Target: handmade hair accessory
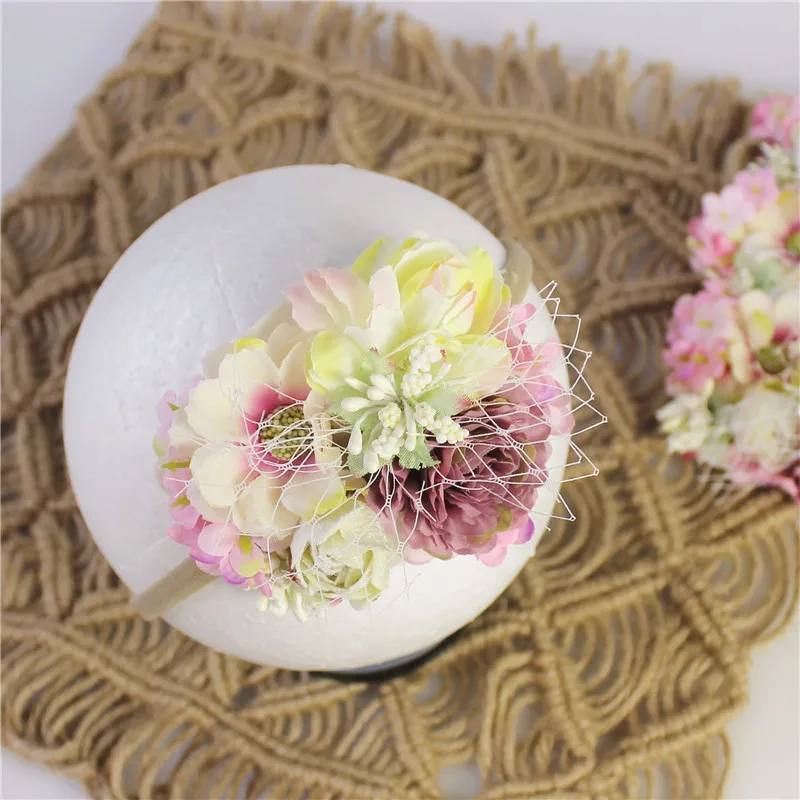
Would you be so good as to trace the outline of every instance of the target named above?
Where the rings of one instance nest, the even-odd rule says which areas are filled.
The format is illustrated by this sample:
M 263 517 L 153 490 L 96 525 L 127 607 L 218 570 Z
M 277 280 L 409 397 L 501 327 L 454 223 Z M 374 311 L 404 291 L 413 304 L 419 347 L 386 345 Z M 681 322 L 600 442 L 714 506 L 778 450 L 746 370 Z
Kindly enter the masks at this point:
M 736 486 L 776 486 L 800 500 L 800 219 L 797 151 L 800 128 L 800 98 L 770 97 L 754 108 L 750 136 L 762 140 L 760 156 L 739 173 L 720 194 L 708 194 L 703 197 L 702 215 L 689 224 L 691 264 L 704 278 L 703 290 L 694 295 L 685 295 L 676 302 L 667 337 L 666 363 L 671 370 L 666 387 L 673 398 L 658 414 L 670 450 L 722 471 L 725 480 Z
M 144 613 L 158 613 L 216 577 L 254 593 L 260 608 L 281 614 L 290 608 L 300 620 L 344 601 L 363 609 L 388 586 L 390 570 L 403 561 L 420 564 L 433 558 L 474 557 L 491 566 L 502 563 L 509 547 L 531 540 L 535 527 L 529 513 L 546 478 L 553 437 L 568 437 L 572 430 L 571 389 L 555 379 L 565 357 L 556 339 L 531 345 L 524 334 L 531 319 L 548 310 L 521 301 L 530 284 L 530 258 L 513 242 L 505 279 L 485 251 L 476 248 L 465 254 L 447 241 L 413 237 L 403 242 L 379 240 L 366 249 L 349 270 L 327 269 L 306 273 L 285 302 L 234 342 L 208 355 L 203 372 L 178 394 L 169 391 L 159 404 L 156 452 L 173 523 L 168 536 L 188 549 L 189 565 L 184 564 L 133 602 Z

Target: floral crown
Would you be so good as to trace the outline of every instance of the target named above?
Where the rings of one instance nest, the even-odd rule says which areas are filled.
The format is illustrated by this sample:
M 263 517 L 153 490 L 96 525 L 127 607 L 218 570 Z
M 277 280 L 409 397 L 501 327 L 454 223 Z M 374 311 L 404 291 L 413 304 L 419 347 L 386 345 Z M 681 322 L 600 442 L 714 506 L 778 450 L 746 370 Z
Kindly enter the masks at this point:
M 392 566 L 403 561 L 419 564 L 432 558 L 473 557 L 488 565 L 501 564 L 509 547 L 530 541 L 535 531 L 530 512 L 546 483 L 553 440 L 571 435 L 573 387 L 558 379 L 576 348 L 563 349 L 555 337 L 535 344 L 525 334 L 536 314 L 548 314 L 547 300 L 534 305 L 524 301 L 530 285 L 530 260 L 518 244 L 508 244 L 520 268 L 503 276 L 482 248 L 464 254 L 447 241 L 412 238 L 400 243 L 380 239 L 365 250 L 349 270 L 325 269 L 305 274 L 303 282 L 287 291 L 287 300 L 234 343 L 208 355 L 203 376 L 195 378 L 180 395 L 170 392 L 160 402 L 156 449 L 174 523 L 168 531 L 203 572 L 257 593 L 260 607 L 280 614 L 290 607 L 300 619 L 345 600 L 361 609 L 387 587 Z

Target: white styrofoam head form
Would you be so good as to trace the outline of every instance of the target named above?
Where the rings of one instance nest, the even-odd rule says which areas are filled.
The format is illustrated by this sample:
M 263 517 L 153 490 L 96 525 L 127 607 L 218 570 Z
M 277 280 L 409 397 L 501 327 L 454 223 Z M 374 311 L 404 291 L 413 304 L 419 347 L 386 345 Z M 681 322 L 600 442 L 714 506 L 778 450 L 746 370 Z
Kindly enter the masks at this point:
M 64 434 L 68 466 L 77 501 L 98 546 L 124 582 L 135 592 L 141 592 L 186 557 L 186 549 L 167 537 L 170 520 L 166 495 L 159 484 L 152 445 L 157 402 L 167 389 L 179 389 L 199 371 L 206 351 L 235 338 L 282 300 L 281 292 L 299 279 L 302 270 L 349 265 L 363 248 L 379 237 L 403 238 L 421 231 L 433 237 L 448 239 L 464 249 L 477 245 L 487 250 L 498 265 L 505 263 L 504 247 L 488 230 L 455 205 L 415 185 L 377 174 L 340 165 L 285 167 L 251 174 L 223 183 L 188 200 L 157 221 L 124 254 L 99 289 L 85 317 L 74 346 L 65 389 Z M 281 618 L 256 610 L 256 596 L 219 580 L 178 605 L 165 616 L 173 626 L 206 645 L 253 662 L 297 669 L 342 670 L 386 662 L 430 647 L 475 617 L 502 592 L 528 559 L 551 514 L 564 469 L 555 468 L 532 513 L 538 533 L 528 545 L 512 546 L 503 565 L 489 568 L 470 555 L 420 566 L 395 566 L 389 588 L 367 610 L 354 611 L 347 602 L 327 610 L 324 617 L 301 623 L 290 613 Z M 528 336 L 536 342 L 553 335 L 551 321 L 539 314 Z M 567 441 L 558 440 L 550 461 L 555 466 L 565 464 Z

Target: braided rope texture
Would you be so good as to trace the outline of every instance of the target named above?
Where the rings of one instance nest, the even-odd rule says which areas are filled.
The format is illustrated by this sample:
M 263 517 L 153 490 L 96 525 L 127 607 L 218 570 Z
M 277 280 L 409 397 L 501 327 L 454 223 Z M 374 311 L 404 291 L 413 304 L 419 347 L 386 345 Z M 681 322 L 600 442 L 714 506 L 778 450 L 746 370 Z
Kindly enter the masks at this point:
M 584 74 L 567 71 L 557 51 L 509 42 L 497 49 L 440 46 L 428 30 L 401 17 L 387 24 L 378 12 L 329 5 L 274 7 L 168 3 L 141 34 L 128 57 L 78 110 L 75 125 L 5 204 L 2 225 L 3 745 L 79 780 L 98 798 L 439 798 L 455 764 L 470 763 L 486 800 L 553 798 L 719 797 L 729 757 L 724 724 L 746 704 L 749 650 L 779 632 L 797 603 L 797 535 L 794 507 L 775 491 L 732 496 L 712 478 L 665 457 L 652 414 L 664 400 L 659 354 L 671 305 L 696 283 L 686 265 L 683 231 L 703 192 L 719 186 L 725 151 L 741 134 L 747 113 L 733 84 L 712 82 L 678 93 L 665 65 L 628 79 L 625 58 L 601 58 Z M 454 201 L 496 233 L 515 237 L 533 254 L 538 285 L 558 280 L 563 312 L 583 315 L 582 345 L 594 352 L 586 374 L 609 421 L 581 441 L 601 476 L 566 485 L 565 498 L 577 521 L 554 521 L 537 554 L 506 593 L 450 646 L 410 674 L 367 684 L 259 667 L 210 651 L 160 622 L 145 622 L 127 607 L 128 594 L 93 544 L 69 489 L 60 434 L 60 408 L 69 349 L 91 296 L 123 250 L 160 215 L 196 192 L 244 172 L 290 164 L 343 162 L 413 181 Z

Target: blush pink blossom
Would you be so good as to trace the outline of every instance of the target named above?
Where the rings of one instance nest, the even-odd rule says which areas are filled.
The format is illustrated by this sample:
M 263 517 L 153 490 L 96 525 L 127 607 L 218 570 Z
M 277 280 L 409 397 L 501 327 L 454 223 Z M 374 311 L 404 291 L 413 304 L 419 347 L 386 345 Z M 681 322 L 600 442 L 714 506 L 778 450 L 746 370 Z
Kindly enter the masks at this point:
M 191 473 L 188 466 L 163 470 L 162 484 L 169 494 L 170 504 L 170 514 L 175 521 L 185 527 L 192 528 L 196 525 L 200 516 L 199 512 L 189 501 L 186 493 L 186 489 L 192 478 Z M 174 459 L 174 454 L 170 451 L 169 455 Z
M 733 483 L 745 486 L 762 486 L 779 488 L 796 501 L 800 501 L 800 459 L 784 471 L 777 473 L 765 467 L 757 461 L 748 458 L 739 453 L 733 453 L 730 458 L 729 471 L 729 477 Z
M 754 170 L 745 170 L 740 172 L 735 176 L 734 183 L 742 192 L 746 200 L 757 210 L 775 203 L 779 196 L 779 189 L 774 172 L 769 168 L 765 167 Z
M 189 555 L 201 570 L 221 577 L 230 584 L 240 586 L 246 585 L 258 589 L 267 596 L 271 595 L 268 578 L 270 554 L 286 548 L 289 539 L 244 536 L 232 525 L 209 523 L 201 519 L 192 527 L 180 525 L 171 526 L 168 533 L 173 540 L 190 548 Z
M 769 143 L 791 150 L 794 146 L 793 137 L 796 128 L 800 123 L 800 96 L 792 97 L 777 95 L 764 99 L 753 108 L 749 133 L 751 137 L 765 140 Z
M 719 380 L 726 374 L 728 367 L 725 358 L 728 345 L 725 340 L 719 340 L 708 346 L 701 346 L 689 340 L 677 338 L 664 353 L 664 361 L 672 372 L 668 379 L 668 388 L 673 395 L 681 386 L 697 393 L 701 391 L 708 380 Z
M 157 447 L 161 447 L 166 451 L 169 430 L 172 425 L 175 412 L 187 404 L 190 392 L 201 382 L 203 376 L 195 375 L 188 383 L 179 396 L 174 390 L 167 390 L 157 404 L 156 411 L 158 426 L 154 440 Z
M 689 243 L 691 250 L 691 264 L 694 269 L 700 272 L 712 271 L 717 274 L 722 275 L 730 274 L 733 270 L 732 257 L 736 250 L 736 244 L 724 234 L 712 232 L 707 226 L 704 217 L 695 217 L 689 224 Z
M 707 349 L 716 351 L 719 340 L 728 340 L 735 324 L 733 317 L 736 301 L 726 293 L 724 286 L 719 281 L 708 281 L 700 292 L 694 295 L 683 295 L 676 302 L 667 335 L 667 342 L 673 344 L 682 341 L 690 342 L 698 352 Z
M 727 187 L 719 194 L 709 193 L 703 196 L 702 203 L 702 209 L 705 226 L 711 234 L 720 234 L 733 238 L 755 214 L 755 207 L 739 186 L 732 185 Z
M 517 527 L 513 527 L 494 536 L 492 540 L 494 545 L 492 550 L 485 553 L 480 553 L 475 556 L 484 564 L 488 566 L 499 566 L 505 559 L 509 545 L 526 543 L 531 540 L 535 531 L 533 520 L 527 516 Z
M 561 344 L 554 338 L 535 344 L 529 343 L 525 337 L 526 326 L 538 309 L 532 304 L 520 304 L 509 309 L 507 327 L 498 334 L 511 352 L 513 368 L 508 382 L 497 393 L 512 403 L 531 406 L 546 418 L 554 435 L 565 435 L 570 433 L 574 426 L 574 418 L 571 411 L 571 395 L 554 377 L 563 359 Z

